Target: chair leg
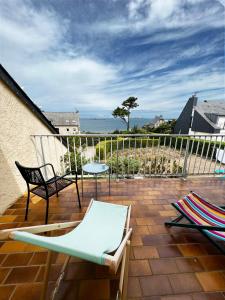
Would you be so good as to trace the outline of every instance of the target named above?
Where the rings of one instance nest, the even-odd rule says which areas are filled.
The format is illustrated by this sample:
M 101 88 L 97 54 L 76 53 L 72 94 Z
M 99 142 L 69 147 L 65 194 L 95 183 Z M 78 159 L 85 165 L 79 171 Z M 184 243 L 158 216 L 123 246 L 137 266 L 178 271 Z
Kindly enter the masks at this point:
M 47 198 L 46 201 L 46 210 L 45 223 L 46 225 L 48 222 L 48 217 L 49 203 L 49 198 Z
M 78 185 L 77 181 L 75 181 L 77 193 L 78 200 L 79 206 L 80 209 L 81 207 L 80 197 Z
M 44 282 L 43 286 L 40 300 L 46 300 L 46 296 L 47 292 L 48 284 L 49 275 L 52 261 L 52 256 L 53 252 L 49 250 L 48 253 L 46 266 L 45 271 L 44 278 Z
M 119 284 L 119 294 L 117 297 L 117 299 L 122 300 L 126 300 L 127 298 L 127 293 L 128 275 L 129 260 L 130 252 L 130 241 L 127 241 L 127 246 L 126 244 L 125 252 L 123 258 L 121 269 L 120 279 Z
M 25 221 L 27 221 L 29 207 L 30 195 L 30 191 L 28 186 L 28 193 L 26 207 L 25 217 Z

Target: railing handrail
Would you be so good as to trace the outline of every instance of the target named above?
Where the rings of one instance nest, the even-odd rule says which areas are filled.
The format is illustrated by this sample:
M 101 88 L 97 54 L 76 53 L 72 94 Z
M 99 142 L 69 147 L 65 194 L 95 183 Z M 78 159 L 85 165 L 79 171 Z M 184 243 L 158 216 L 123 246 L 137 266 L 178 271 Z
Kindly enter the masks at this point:
M 155 133 L 137 134 L 113 134 L 103 133 L 89 134 L 83 133 L 85 134 L 73 134 L 75 135 L 67 134 L 39 134 L 31 135 L 31 137 L 39 136 L 37 137 L 46 136 L 67 137 L 116 137 L 120 136 L 131 137 L 138 137 L 143 136 L 141 137 L 147 136 L 145 137 L 152 136 L 158 136 L 165 137 L 163 136 L 176 137 L 219 137 L 224 137 L 225 139 L 225 135 L 217 134 L 165 134 Z

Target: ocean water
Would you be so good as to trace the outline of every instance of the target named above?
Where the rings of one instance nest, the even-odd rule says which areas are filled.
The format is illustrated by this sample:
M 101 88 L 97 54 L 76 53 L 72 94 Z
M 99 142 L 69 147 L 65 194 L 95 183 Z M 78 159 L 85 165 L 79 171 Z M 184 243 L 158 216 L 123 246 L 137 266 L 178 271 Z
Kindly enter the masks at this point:
M 81 132 L 104 133 L 109 133 L 114 131 L 115 130 L 126 130 L 126 125 L 123 121 L 119 119 L 109 118 L 104 118 L 100 119 L 96 118 L 80 118 L 80 122 Z M 136 125 L 136 126 L 141 127 L 146 124 L 150 123 L 151 119 L 143 118 L 132 118 L 130 121 L 130 126 L 131 128 Z

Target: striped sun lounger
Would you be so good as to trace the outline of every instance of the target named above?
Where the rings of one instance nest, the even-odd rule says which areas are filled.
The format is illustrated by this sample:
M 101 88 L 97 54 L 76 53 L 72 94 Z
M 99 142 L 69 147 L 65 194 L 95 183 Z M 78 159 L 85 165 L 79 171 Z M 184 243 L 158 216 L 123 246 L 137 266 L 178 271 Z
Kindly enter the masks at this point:
M 175 203 L 171 204 L 180 212 L 180 216 L 179 216 L 171 222 L 166 222 L 165 225 L 169 227 L 173 226 L 190 228 L 199 230 L 201 232 L 221 251 L 225 254 L 225 249 L 216 241 L 220 240 L 225 242 L 225 209 L 210 203 L 204 199 L 199 195 L 193 192 L 191 192 L 186 196 Z M 178 223 L 184 216 L 191 224 Z

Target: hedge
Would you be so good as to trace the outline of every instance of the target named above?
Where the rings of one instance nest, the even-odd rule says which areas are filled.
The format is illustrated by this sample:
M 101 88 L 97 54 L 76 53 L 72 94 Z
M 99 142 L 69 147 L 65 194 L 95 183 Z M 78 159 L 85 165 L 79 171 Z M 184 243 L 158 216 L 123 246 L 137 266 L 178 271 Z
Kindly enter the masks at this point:
M 113 152 L 118 149 L 119 150 L 123 149 L 136 148 L 144 148 L 147 146 L 151 147 L 152 146 L 158 146 L 159 139 L 139 138 L 119 138 L 116 140 L 108 140 L 99 142 L 96 146 L 96 155 L 97 159 L 100 155 L 100 159 L 104 159 L 105 157 L 105 152 L 106 154 L 106 155 L 112 151 Z M 100 154 L 99 153 L 100 150 Z
M 160 145 L 170 146 L 174 149 L 176 145 L 176 150 L 180 151 L 181 147 L 186 150 L 187 141 L 189 140 L 189 144 L 188 153 L 197 154 L 201 155 L 205 157 L 208 156 L 209 158 L 212 156 L 214 160 L 216 157 L 216 148 L 219 148 L 221 145 L 221 149 L 225 149 L 225 144 L 224 142 L 216 141 L 202 140 L 202 139 L 183 137 L 175 137 L 169 138 L 171 137 L 166 137 L 166 141 L 163 139 L 160 140 Z M 171 140 L 171 144 L 170 143 L 170 138 Z

